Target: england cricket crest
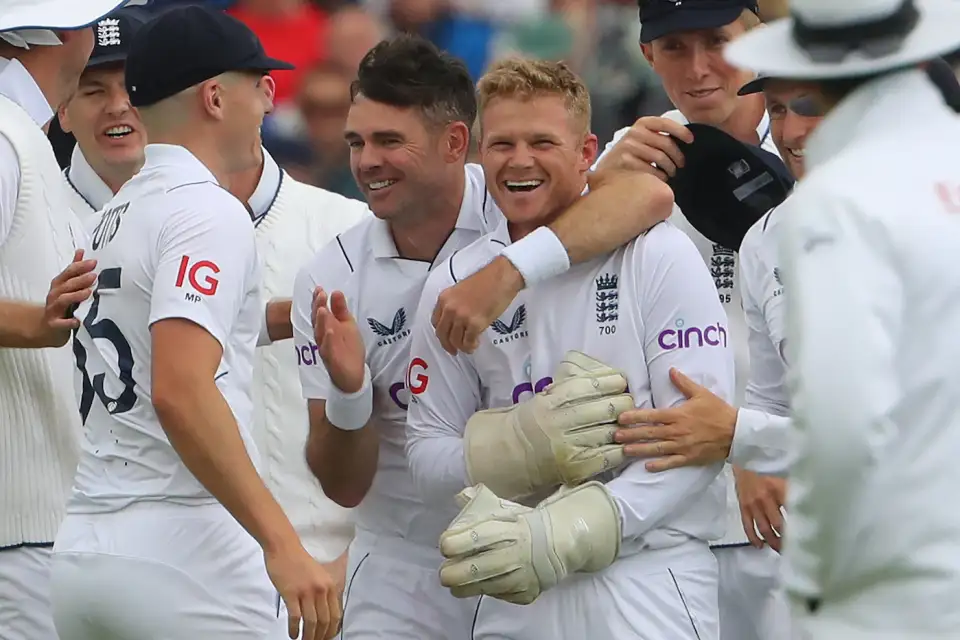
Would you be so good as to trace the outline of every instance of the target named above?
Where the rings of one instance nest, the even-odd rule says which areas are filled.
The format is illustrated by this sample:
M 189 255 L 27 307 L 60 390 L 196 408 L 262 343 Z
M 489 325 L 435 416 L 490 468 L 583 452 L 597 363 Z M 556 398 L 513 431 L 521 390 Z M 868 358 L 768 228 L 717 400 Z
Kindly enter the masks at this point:
M 601 334 L 610 334 L 615 333 L 616 323 L 618 319 L 619 297 L 619 276 L 614 273 L 606 273 L 596 278 L 595 306 L 596 320 L 600 326 Z
M 736 269 L 735 255 L 733 251 L 719 244 L 713 244 L 713 252 L 709 266 L 710 272 L 720 296 L 721 303 L 729 303 L 731 300 L 731 294 L 734 288 L 734 281 Z

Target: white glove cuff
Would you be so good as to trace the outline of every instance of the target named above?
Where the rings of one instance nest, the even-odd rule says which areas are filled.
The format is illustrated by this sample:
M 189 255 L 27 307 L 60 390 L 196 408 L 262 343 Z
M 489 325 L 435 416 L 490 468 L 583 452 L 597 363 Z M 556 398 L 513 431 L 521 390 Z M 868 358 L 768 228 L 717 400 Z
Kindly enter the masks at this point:
M 517 242 L 510 245 L 501 250 L 501 255 L 509 260 L 521 275 L 527 288 L 531 287 L 538 283 L 566 272 L 571 266 L 569 256 L 566 249 L 553 231 L 548 227 L 544 226 L 537 229 Z
M 364 379 L 361 387 L 356 393 L 344 393 L 332 384 L 330 396 L 327 400 L 325 406 L 325 411 L 327 419 L 331 424 L 339 429 L 347 431 L 355 431 L 363 428 L 372 416 L 373 398 L 371 376 L 369 368 L 365 363 L 364 368 Z

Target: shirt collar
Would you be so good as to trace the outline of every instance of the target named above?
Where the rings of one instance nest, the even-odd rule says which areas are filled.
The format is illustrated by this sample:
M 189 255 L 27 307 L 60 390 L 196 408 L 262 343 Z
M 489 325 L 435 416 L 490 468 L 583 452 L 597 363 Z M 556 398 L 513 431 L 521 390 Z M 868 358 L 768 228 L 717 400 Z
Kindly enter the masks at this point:
M 17 59 L 10 59 L 0 58 L 0 94 L 17 104 L 41 127 L 48 124 L 55 114 L 36 82 L 24 66 Z
M 260 218 L 268 213 L 276 198 L 281 182 L 281 170 L 279 166 L 266 149 L 262 149 L 264 161 L 260 179 L 254 192 L 247 202 L 253 212 L 254 221 Z
M 459 213 L 454 229 L 478 232 L 483 230 L 482 222 L 483 216 L 487 215 L 488 202 L 489 196 L 481 173 L 465 167 L 465 185 Z M 375 219 L 371 232 L 371 247 L 375 258 L 394 258 L 399 256 L 387 220 Z
M 184 147 L 178 145 L 160 144 L 149 144 L 144 148 L 145 160 L 143 171 L 163 167 L 194 172 L 188 179 L 194 182 L 208 181 L 220 186 L 219 182 L 213 173 L 194 154 Z
M 894 128 L 900 128 L 941 118 L 947 109 L 942 96 L 923 71 L 916 69 L 910 69 L 888 75 L 866 83 L 855 90 L 831 110 L 811 135 L 806 145 L 806 162 L 809 170 L 824 164 L 858 140 L 866 138 L 869 133 L 880 135 Z
M 95 171 L 88 162 L 80 149 L 79 145 L 75 145 L 71 158 L 71 162 L 68 172 L 69 181 L 73 186 L 92 208 L 99 211 L 113 198 L 114 194 L 110 188 Z

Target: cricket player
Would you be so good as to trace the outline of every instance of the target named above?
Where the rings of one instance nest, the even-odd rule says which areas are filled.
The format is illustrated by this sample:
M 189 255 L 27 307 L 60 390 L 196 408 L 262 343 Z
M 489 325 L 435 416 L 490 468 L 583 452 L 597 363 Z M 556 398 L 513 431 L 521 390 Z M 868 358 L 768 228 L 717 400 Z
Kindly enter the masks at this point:
M 477 108 L 473 85 L 465 66 L 419 37 L 403 36 L 377 44 L 364 59 L 352 88 L 352 103 L 345 131 L 353 174 L 376 216 L 339 235 L 299 273 L 294 290 L 294 331 L 303 391 L 309 403 L 310 432 L 305 456 L 327 495 L 344 507 L 357 507 L 357 533 L 350 549 L 342 635 L 360 640 L 389 636 L 414 640 L 469 640 L 477 602 L 453 598 L 436 580 L 442 558 L 436 546 L 441 533 L 458 511 L 452 499 L 441 505 L 422 500 L 414 484 L 405 455 L 409 340 L 423 285 L 432 267 L 485 234 L 503 219 L 477 166 L 464 165 Z M 644 201 L 646 193 L 633 182 L 612 180 L 562 214 L 556 225 L 513 245 L 506 277 L 522 284 L 525 276 L 544 278 L 620 244 L 656 222 Z M 583 398 L 571 397 L 571 403 L 596 399 L 592 386 Z M 622 215 L 613 220 L 603 214 L 614 208 Z
M 45 130 L 57 106 L 76 90 L 78 79 L 94 46 L 90 25 L 119 5 L 119 0 L 34 0 L 0 0 L 0 634 L 6 640 L 56 640 L 50 609 L 49 573 L 51 550 L 64 510 L 64 502 L 76 467 L 81 429 L 72 381 L 73 358 L 66 341 L 79 324 L 70 309 L 90 296 L 95 262 L 82 259 L 86 243 L 81 224 L 71 210 Z
M 266 56 L 256 36 L 240 22 L 216 10 L 192 6 L 170 10 L 140 29 L 126 64 L 126 86 L 149 138 L 144 166 L 108 204 L 93 235 L 93 255 L 98 261 L 95 294 L 76 312 L 84 320 L 74 343 L 80 380 L 80 414 L 85 426 L 82 453 L 65 518 L 57 537 L 51 576 L 54 617 L 60 640 L 99 640 L 103 638 L 280 638 L 285 628 L 290 637 L 314 640 L 335 636 L 341 612 L 333 578 L 305 550 L 296 531 L 258 473 L 259 458 L 251 434 L 254 350 L 263 316 L 254 232 L 246 208 L 220 185 L 232 175 L 257 166 L 260 150 L 259 127 L 271 104 L 262 83 L 267 71 L 292 67 Z
M 684 160 L 677 141 L 691 143 L 694 138 L 685 123 L 694 122 L 716 126 L 735 138 L 777 153 L 770 135 L 770 121 L 760 96 L 738 96 L 736 91 L 754 76 L 723 61 L 723 45 L 760 24 L 755 0 L 641 0 L 641 48 L 677 109 L 658 117 L 645 117 L 617 133 L 601 155 L 596 168 L 649 171 L 667 181 Z M 714 544 L 720 566 L 721 620 L 725 640 L 762 640 L 783 635 L 780 629 L 786 628 L 787 611 L 783 611 L 784 623 L 769 629 L 761 615 L 763 597 L 774 597 L 779 558 L 771 548 L 753 549 L 743 528 L 735 486 L 733 468 L 728 465 L 728 502 L 726 531 Z M 502 274 L 510 268 L 500 257 L 478 272 L 442 293 L 432 319 L 442 343 L 450 351 L 475 349 L 476 336 L 503 312 L 520 289 Z M 707 210 L 707 219 L 675 209 L 670 220 L 693 240 L 711 273 L 729 321 L 729 337 L 737 365 L 736 405 L 740 404 L 748 373 L 747 330 L 742 311 L 736 250 L 741 238 L 732 243 L 707 229 L 723 228 Z M 736 470 L 738 479 L 749 473 Z
M 369 214 L 366 205 L 296 181 L 263 148 L 256 165 L 229 178 L 230 193 L 248 204 L 256 235 L 257 251 L 261 264 L 261 286 L 266 304 L 254 368 L 254 438 L 262 457 L 262 475 L 298 531 L 307 550 L 323 563 L 338 563 L 331 568 L 340 583 L 344 582 L 346 548 L 353 536 L 352 515 L 315 490 L 317 485 L 301 454 L 307 433 L 306 406 L 301 392 L 296 359 L 285 340 L 292 337 L 291 300 L 295 272 L 336 235 Z M 80 90 L 59 112 L 61 124 L 77 138 L 71 165 L 64 173 L 77 211 L 83 211 L 91 232 L 100 218 L 96 214 L 143 165 L 145 135 L 137 112 L 132 108 L 124 82 L 124 66 L 133 38 L 147 18 L 138 7 L 124 7 L 96 24 L 97 38 L 91 60 L 80 79 Z M 274 81 L 267 75 L 261 82 L 269 100 L 273 101 Z
M 717 564 L 708 544 L 724 527 L 725 486 L 720 464 L 657 475 L 648 473 L 641 464 L 626 464 L 605 485 L 595 481 L 568 487 L 532 508 L 505 501 L 482 484 L 462 491 L 460 500 L 469 502 L 441 537 L 441 550 L 446 558 L 440 580 L 457 596 L 486 595 L 478 611 L 474 638 L 536 640 L 599 637 L 718 639 Z M 566 385 L 552 376 L 569 371 L 570 351 L 580 351 L 624 374 L 637 406 L 670 406 L 683 398 L 666 377 L 671 366 L 685 366 L 720 395 L 733 397 L 734 362 L 727 344 L 726 320 L 709 275 L 690 239 L 668 222 L 656 226 L 635 241 L 525 291 L 524 343 L 530 348 L 529 380 L 548 396 Z M 493 195 L 509 221 L 494 236 L 507 243 L 547 222 L 581 195 L 597 148 L 589 132 L 589 98 L 584 86 L 564 65 L 514 60 L 497 64 L 479 83 L 482 163 Z M 434 438 L 451 438 L 452 425 L 443 412 L 481 391 L 458 387 L 449 363 L 437 366 L 417 399 L 433 409 L 421 414 L 434 425 Z M 502 410 L 476 414 L 469 421 L 483 420 L 488 431 L 503 433 L 504 446 L 469 452 L 470 437 L 463 440 L 467 470 L 482 453 L 501 460 L 503 476 L 513 476 L 509 413 Z M 449 264 L 455 274 L 481 267 L 473 246 L 453 256 Z M 423 358 L 429 364 L 443 353 L 436 337 Z M 482 391 L 497 383 L 492 379 L 479 381 Z M 537 188 L 521 191 L 510 187 L 530 183 Z M 410 426 L 426 435 L 428 423 Z M 484 338 L 496 340 L 496 325 Z M 474 479 L 462 473 L 461 485 Z
M 960 121 L 919 65 L 958 47 L 960 7 L 947 0 L 869 2 L 858 0 L 838 5 L 795 0 L 792 16 L 731 44 L 724 54 L 732 64 L 805 85 L 825 116 L 805 146 L 806 178 L 779 210 L 780 264 L 786 297 L 786 352 L 791 374 L 791 404 L 797 440 L 797 459 L 791 470 L 788 506 L 790 532 L 784 550 L 786 588 L 797 606 L 800 623 L 812 638 L 945 638 L 955 634 L 960 622 L 952 597 L 960 584 L 960 518 L 942 505 L 956 492 L 960 374 L 954 363 L 959 354 L 951 333 L 960 318 L 960 281 L 950 266 L 960 237 L 955 218 L 958 210 L 955 148 L 960 141 Z M 922 165 L 891 165 L 887 153 L 893 147 L 924 158 Z
M 77 92 L 58 109 L 59 124 L 64 131 L 73 135 L 78 141 L 72 153 L 70 165 L 64 172 L 72 207 L 88 228 L 96 227 L 95 215 L 142 166 L 146 136 L 138 114 L 132 107 L 124 83 L 125 61 L 134 37 L 150 17 L 141 7 L 123 7 L 105 17 L 94 25 L 94 50 L 80 79 Z

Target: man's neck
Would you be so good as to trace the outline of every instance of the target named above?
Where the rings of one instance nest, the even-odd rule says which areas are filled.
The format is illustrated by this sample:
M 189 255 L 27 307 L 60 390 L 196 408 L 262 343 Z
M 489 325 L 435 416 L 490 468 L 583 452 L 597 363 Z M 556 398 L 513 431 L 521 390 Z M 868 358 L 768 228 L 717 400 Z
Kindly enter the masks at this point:
M 728 119 L 719 128 L 729 135 L 746 144 L 757 145 L 761 143 L 760 137 L 757 131 L 765 112 L 765 104 L 761 94 L 740 97 L 737 107 Z
M 265 163 L 262 159 L 259 164 L 252 169 L 232 174 L 229 179 L 229 184 L 226 185 L 232 194 L 242 202 L 247 203 L 251 198 L 259 185 L 263 172 Z
M 137 173 L 142 166 L 142 162 L 135 165 L 95 167 L 91 165 L 95 172 L 115 196 L 125 183 Z
M 427 197 L 426 204 L 417 214 L 415 218 L 407 222 L 403 220 L 391 220 L 390 228 L 399 256 L 407 259 L 433 262 L 455 228 L 465 196 L 465 177 L 461 170 L 458 179 L 449 181 L 449 188 L 442 193 Z

